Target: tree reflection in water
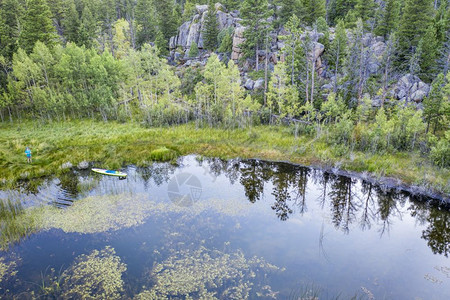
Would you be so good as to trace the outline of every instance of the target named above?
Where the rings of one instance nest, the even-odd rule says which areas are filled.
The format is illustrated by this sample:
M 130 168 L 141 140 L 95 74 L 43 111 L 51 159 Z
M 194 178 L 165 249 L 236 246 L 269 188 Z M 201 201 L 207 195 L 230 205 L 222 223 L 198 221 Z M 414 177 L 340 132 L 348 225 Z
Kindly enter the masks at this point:
M 413 202 L 409 208 L 411 215 L 417 220 L 420 225 L 427 225 L 426 229 L 422 231 L 422 238 L 426 240 L 429 247 L 430 247 L 434 254 L 440 254 L 446 257 L 450 254 L 450 213 L 439 208 L 429 206 L 423 203 Z
M 440 254 L 447 256 L 450 252 L 450 213 L 448 209 L 428 205 L 424 198 L 419 201 L 407 193 L 382 187 L 366 181 L 332 174 L 315 169 L 306 168 L 286 163 L 266 162 L 258 160 L 236 160 L 226 161 L 218 159 L 205 159 L 215 176 L 225 175 L 229 180 L 231 184 L 239 183 L 243 186 L 246 198 L 252 203 L 262 200 L 265 192 L 269 192 L 274 198 L 274 203 L 270 206 L 278 218 L 282 221 L 286 221 L 295 213 L 303 214 L 307 212 L 308 191 L 312 191 L 318 195 L 315 199 L 323 210 L 329 207 L 331 214 L 331 221 L 335 228 L 347 233 L 352 229 L 352 225 L 356 225 L 362 230 L 369 230 L 375 225 L 381 236 L 389 231 L 394 219 L 402 219 L 405 205 L 409 205 L 408 209 L 420 225 L 424 225 L 428 228 L 423 231 L 422 238 L 426 240 L 433 253 Z
M 264 192 L 264 183 L 270 180 L 271 176 L 267 174 L 272 172 L 264 172 L 264 165 L 261 161 L 257 160 L 251 160 L 247 162 L 242 162 L 240 169 L 240 182 L 245 190 L 245 194 L 248 199 L 251 203 L 255 203 L 256 201 L 260 200 Z

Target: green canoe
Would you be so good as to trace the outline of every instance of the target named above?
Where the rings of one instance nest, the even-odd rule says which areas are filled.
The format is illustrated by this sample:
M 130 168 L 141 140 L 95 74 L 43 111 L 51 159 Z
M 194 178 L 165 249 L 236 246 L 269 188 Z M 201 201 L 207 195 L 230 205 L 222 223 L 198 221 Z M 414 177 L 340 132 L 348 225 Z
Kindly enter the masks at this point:
M 126 177 L 127 175 L 128 174 L 118 171 L 114 170 L 100 169 L 96 168 L 92 168 L 92 171 L 100 174 L 112 176 L 122 177 Z

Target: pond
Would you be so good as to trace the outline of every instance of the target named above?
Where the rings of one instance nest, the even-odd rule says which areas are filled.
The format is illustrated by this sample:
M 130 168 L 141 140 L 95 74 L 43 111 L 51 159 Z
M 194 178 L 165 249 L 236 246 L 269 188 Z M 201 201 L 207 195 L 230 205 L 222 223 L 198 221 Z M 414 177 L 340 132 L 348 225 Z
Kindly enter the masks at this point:
M 88 171 L 73 170 L 58 178 L 48 179 L 32 186 L 25 183 L 13 190 L 0 191 L 1 199 L 21 199 L 24 213 L 32 212 L 39 229 L 0 252 L 0 297 L 5 298 L 51 298 L 146 299 L 199 299 L 316 299 L 351 299 L 450 299 L 450 209 L 404 192 L 381 187 L 360 179 L 341 176 L 290 164 L 255 160 L 228 160 L 188 156 L 179 159 L 176 164 L 157 163 L 145 168 L 130 166 L 124 169 L 129 176 L 124 180 L 95 174 Z

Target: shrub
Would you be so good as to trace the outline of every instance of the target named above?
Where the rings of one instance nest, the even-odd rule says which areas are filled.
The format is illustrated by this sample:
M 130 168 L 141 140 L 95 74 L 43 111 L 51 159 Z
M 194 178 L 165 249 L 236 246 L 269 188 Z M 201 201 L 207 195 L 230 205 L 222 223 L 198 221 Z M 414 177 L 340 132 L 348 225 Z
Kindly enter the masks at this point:
M 447 131 L 444 137 L 439 140 L 435 146 L 431 147 L 430 157 L 435 164 L 441 167 L 449 167 L 450 165 L 450 131 Z

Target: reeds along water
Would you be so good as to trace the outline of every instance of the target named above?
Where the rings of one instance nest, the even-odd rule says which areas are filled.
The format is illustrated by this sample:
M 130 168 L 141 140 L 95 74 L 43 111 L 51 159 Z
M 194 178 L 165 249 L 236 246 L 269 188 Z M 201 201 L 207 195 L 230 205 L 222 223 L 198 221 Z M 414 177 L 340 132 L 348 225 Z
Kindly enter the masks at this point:
M 25 213 L 23 206 L 19 200 L 4 199 L 0 199 L 0 250 L 6 249 L 15 243 L 26 237 L 34 231 L 36 225 L 34 218 L 29 215 Z

